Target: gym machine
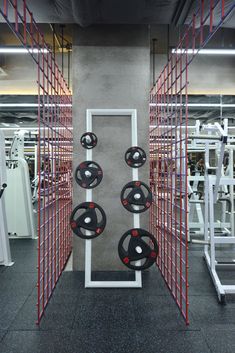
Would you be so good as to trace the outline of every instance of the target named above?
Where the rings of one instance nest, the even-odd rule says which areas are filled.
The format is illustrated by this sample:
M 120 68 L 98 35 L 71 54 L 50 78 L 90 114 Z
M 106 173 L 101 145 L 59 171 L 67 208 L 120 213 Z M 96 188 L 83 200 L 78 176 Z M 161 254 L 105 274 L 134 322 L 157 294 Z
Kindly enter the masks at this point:
M 142 167 L 146 160 L 146 154 L 144 150 L 137 145 L 137 114 L 136 110 L 104 109 L 87 110 L 86 123 L 87 132 L 83 134 L 80 140 L 81 145 L 87 150 L 86 155 L 86 161 L 79 164 L 75 171 L 75 180 L 79 186 L 86 189 L 86 201 L 75 207 L 70 218 L 70 224 L 74 234 L 85 240 L 85 287 L 108 288 L 129 288 L 127 287 L 137 288 L 142 287 L 142 279 L 141 270 L 147 269 L 155 263 L 159 252 L 157 241 L 150 233 L 145 230 L 140 228 L 140 219 L 139 214 L 146 211 L 151 205 L 152 201 L 152 195 L 148 186 L 144 183 L 138 180 L 138 168 Z M 101 183 L 103 176 L 102 168 L 98 164 L 92 160 L 92 149 L 98 144 L 98 138 L 92 131 L 92 115 L 99 116 L 131 116 L 132 146 L 125 152 L 125 160 L 128 166 L 132 168 L 132 180 L 124 186 L 121 192 L 121 202 L 125 209 L 133 214 L 133 219 L 134 227 L 124 233 L 119 242 L 118 247 L 118 254 L 123 264 L 129 268 L 135 271 L 135 281 L 95 281 L 91 280 L 91 264 L 92 240 L 102 234 L 106 225 L 106 216 L 104 211 L 101 206 L 92 201 L 92 189 L 96 187 Z
M 205 183 L 206 176 L 205 165 L 202 172 L 195 170 L 194 175 L 190 175 L 190 167 L 188 171 L 189 208 L 188 227 L 188 241 L 190 241 L 191 237 L 200 236 L 204 236 L 204 219 L 205 213 L 204 209 L 205 205 L 204 194 L 206 194 Z M 205 157 L 207 142 L 209 143 L 210 162 L 214 160 L 214 165 L 219 160 L 220 150 L 220 144 L 218 132 L 219 123 L 204 125 L 200 127 L 200 122 L 198 119 L 194 128 L 190 127 L 190 133 L 189 138 L 190 142 L 188 145 L 188 154 L 201 156 L 197 158 L 203 159 L 205 164 L 206 155 Z M 226 233 L 226 229 L 231 228 L 231 231 L 234 235 L 234 219 L 232 213 L 228 212 L 228 201 L 222 199 L 223 193 L 225 193 L 228 188 L 224 186 L 220 192 L 221 197 L 219 201 L 222 205 L 222 212 L 217 217 L 215 221 L 215 227 L 221 231 Z M 228 155 L 228 165 L 223 167 L 221 171 L 222 175 L 228 175 L 233 179 L 233 154 L 231 150 L 234 140 L 232 136 L 228 136 L 228 142 L 225 146 L 225 151 Z M 230 197 L 231 201 L 230 205 L 233 207 L 233 190 L 231 189 Z M 217 167 L 210 167 L 208 174 L 214 173 Z M 205 135 L 205 131 L 209 131 L 207 135 Z M 212 130 L 215 134 L 215 138 L 212 134 Z M 225 120 L 225 124 L 227 124 L 226 119 Z
M 7 175 L 8 187 L 6 190 L 5 195 L 6 213 L 9 235 L 14 238 L 36 238 L 36 232 L 33 211 L 32 196 L 30 178 L 28 165 L 24 155 L 24 140 L 26 132 L 28 131 L 23 130 L 17 131 L 13 139 L 8 158 L 6 159 L 7 170 L 6 168 Z
M 7 187 L 6 163 L 5 156 L 5 140 L 2 131 L 0 131 L 0 265 L 10 266 L 14 264 L 11 260 L 11 255 L 8 236 L 6 216 L 5 209 L 5 191 Z
M 215 123 L 216 124 L 201 125 L 199 133 L 190 137 L 194 140 L 194 144 L 203 145 L 205 152 L 204 194 L 204 199 L 194 201 L 199 202 L 204 204 L 204 240 L 192 239 L 193 243 L 204 244 L 204 255 L 208 269 L 214 284 L 220 302 L 225 303 L 225 294 L 235 294 L 235 284 L 222 284 L 218 274 L 218 269 L 234 268 L 234 260 L 226 261 L 219 261 L 217 255 L 217 247 L 230 244 L 233 252 L 235 243 L 234 224 L 234 189 L 235 181 L 233 173 L 233 151 L 235 147 L 232 143 L 235 141 L 229 139 L 228 132 L 228 120 L 224 119 L 222 125 Z M 222 203 L 221 217 L 221 221 L 215 221 L 215 211 L 218 203 Z M 210 152 L 215 150 L 216 154 L 217 166 L 211 166 L 210 161 Z M 225 151 L 227 154 L 227 164 L 225 167 Z

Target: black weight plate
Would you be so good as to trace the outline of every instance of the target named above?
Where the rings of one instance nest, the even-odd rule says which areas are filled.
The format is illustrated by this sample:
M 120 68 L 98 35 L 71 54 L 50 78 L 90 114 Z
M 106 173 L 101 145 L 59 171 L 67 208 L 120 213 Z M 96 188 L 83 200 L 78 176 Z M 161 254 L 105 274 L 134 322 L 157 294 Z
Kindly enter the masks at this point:
M 122 188 L 120 199 L 121 197 L 121 202 L 125 208 L 129 211 L 133 213 L 141 213 L 145 211 L 151 206 L 152 202 L 152 194 L 150 188 L 144 182 L 138 181 L 133 181 L 128 183 Z
M 158 243 L 152 234 L 145 230 L 140 228 L 131 229 L 124 233 L 119 242 L 118 246 L 118 250 L 119 256 L 124 265 L 133 270 L 144 270 L 148 268 L 154 264 L 158 255 L 159 251 Z M 140 261 L 140 264 L 136 264 L 137 261 Z
M 147 159 L 145 151 L 141 148 L 137 146 L 133 146 L 128 149 L 125 154 L 125 160 L 128 166 L 132 167 L 133 168 L 139 168 L 142 166 L 143 166 Z
M 94 148 L 97 144 L 98 140 L 97 136 L 93 133 L 91 132 L 88 132 L 84 133 L 81 137 L 80 142 L 82 146 L 86 149 L 90 149 Z
M 99 185 L 102 180 L 103 176 L 103 172 L 101 168 L 98 163 L 91 161 L 84 161 L 76 168 L 75 173 L 75 179 L 79 186 L 80 186 L 87 189 L 92 189 Z
M 70 217 L 70 225 L 74 233 L 78 236 L 83 239 L 92 239 L 97 237 L 104 231 L 106 224 L 106 216 L 104 211 L 101 206 L 93 202 L 84 202 L 74 208 Z M 88 230 L 91 234 L 89 235 L 85 234 Z

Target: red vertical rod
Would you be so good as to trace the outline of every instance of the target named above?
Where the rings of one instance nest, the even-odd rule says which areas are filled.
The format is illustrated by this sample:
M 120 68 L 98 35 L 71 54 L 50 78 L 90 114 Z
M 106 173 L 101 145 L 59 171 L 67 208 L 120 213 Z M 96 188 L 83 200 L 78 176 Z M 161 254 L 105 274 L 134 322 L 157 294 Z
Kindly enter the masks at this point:
M 183 190 L 182 179 L 183 178 L 182 173 L 183 175 L 182 169 L 183 161 L 182 140 L 182 113 L 183 107 L 182 109 L 183 104 L 182 99 L 182 91 L 183 87 L 182 76 L 182 72 L 183 66 L 182 68 L 183 55 L 181 54 L 180 57 L 180 114 L 179 135 L 180 143 L 179 161 L 180 187 L 180 191 L 179 195 L 180 199 L 179 205 L 180 209 L 179 208 L 180 213 L 179 222 L 180 222 L 179 229 L 180 227 L 179 241 L 180 251 L 179 255 L 180 269 L 180 307 L 182 310 L 182 289 L 182 274 L 183 276 L 182 269 L 182 261 L 183 257 L 182 248 L 183 237 L 182 236 L 183 230 L 182 223 L 183 219 L 182 218 L 183 214 L 182 205 Z M 182 40 L 181 42 L 181 53 L 182 53 Z M 188 195 L 184 195 L 185 199 Z
M 31 11 L 30 13 L 30 39 L 32 52 L 33 52 L 34 44 L 34 33 L 33 18 Z
M 160 122 L 159 118 L 161 109 L 162 109 L 160 105 L 161 101 L 160 89 L 161 81 L 161 76 L 156 84 L 157 88 L 157 94 L 156 98 L 157 108 L 157 112 L 155 122 L 157 136 L 156 134 L 157 147 L 157 151 L 155 151 L 155 155 L 154 155 L 157 165 L 157 182 L 156 184 L 157 198 L 157 239 L 159 244 L 160 254 L 159 252 L 160 255 L 157 261 L 158 261 L 158 265 L 161 270 L 161 263 L 162 255 L 161 257 L 162 252 L 161 245 L 161 238 L 162 230 L 160 229 L 161 223 L 161 218 L 160 220 L 161 214 L 160 209 L 161 187 L 160 185 L 161 181 L 161 161 L 162 157 L 161 154 L 160 135 L 161 129 L 159 126 L 159 122 Z M 160 158 L 156 158 L 159 153 Z
M 4 16 L 8 17 L 8 0 L 4 0 L 4 11 L 3 9 L 4 13 Z
M 23 0 L 23 26 L 24 40 L 23 40 L 25 47 L 27 44 L 27 27 L 26 29 L 27 25 L 27 14 L 26 9 L 27 11 L 26 4 L 26 0 Z
M 56 136 L 57 136 L 56 140 L 55 169 L 55 171 L 56 175 L 58 170 L 59 156 L 59 125 L 60 109 L 58 105 L 60 100 L 60 96 L 59 98 L 60 93 L 59 74 L 59 69 L 56 63 Z M 57 200 L 58 194 L 58 190 L 56 190 L 55 195 L 56 201 L 54 204 L 55 211 L 57 222 L 56 233 L 56 242 L 55 246 L 56 252 L 56 282 L 57 282 L 60 272 L 60 243 L 59 230 L 60 232 L 59 225 L 59 215 L 60 217 L 59 210 L 60 212 L 59 206 Z
M 225 0 L 221 0 L 221 16 L 223 20 L 225 16 Z
M 178 289 L 177 287 L 178 283 L 177 262 L 177 231 L 178 227 L 177 220 L 177 183 L 178 179 L 177 166 L 177 118 L 178 112 L 177 99 L 177 95 L 178 87 L 177 89 L 178 83 L 178 55 L 176 52 L 175 59 L 175 133 L 174 154 L 174 162 L 175 168 L 174 183 L 175 181 L 174 188 L 173 196 L 174 198 L 174 211 L 175 209 L 174 216 L 175 221 L 174 224 L 174 234 L 173 232 L 174 240 L 174 246 L 175 256 L 174 260 L 175 262 L 174 266 L 175 278 L 175 292 L 174 294 L 177 302 L 177 295 Z
M 210 0 L 210 34 L 213 30 L 213 19 L 214 5 L 214 0 Z
M 161 197 L 159 201 L 159 205 L 160 219 L 161 221 L 160 226 L 162 226 L 162 231 L 160 232 L 161 244 L 161 272 L 165 271 L 164 270 L 164 265 L 163 261 L 164 257 L 164 231 L 165 233 L 164 224 L 164 216 L 162 206 L 162 201 L 164 196 L 163 193 L 163 184 L 164 178 L 162 175 L 164 172 L 164 155 L 162 139 L 162 133 L 163 129 L 162 124 L 162 117 L 164 114 L 164 102 L 163 83 L 164 85 L 163 78 L 163 74 L 161 74 L 160 85 L 160 98 L 161 110 L 159 115 L 158 124 L 159 126 L 160 124 L 160 134 L 159 138 L 161 142 L 160 143 L 161 163 L 160 175 L 160 179 Z
M 159 154 L 159 141 L 158 137 L 159 133 L 158 120 L 158 105 L 157 105 L 159 101 L 158 91 L 159 81 L 155 83 L 155 90 L 154 101 L 156 104 L 155 109 L 155 113 L 154 122 L 155 130 L 154 139 L 155 137 L 154 151 L 153 156 L 155 165 L 154 166 L 156 169 L 156 173 L 154 177 L 155 179 L 155 183 L 154 187 L 156 195 L 156 199 L 155 212 L 154 216 L 155 218 L 157 227 L 155 227 L 155 232 L 158 243 L 159 241 L 159 228 L 160 224 L 159 215 L 159 168 L 159 158 L 156 158 L 156 154 L 160 155 Z M 157 263 L 159 267 L 159 258 L 157 258 Z
M 45 291 L 46 283 L 46 240 L 45 242 L 46 234 L 46 209 L 47 205 L 46 194 L 49 180 L 47 181 L 48 176 L 47 173 L 47 158 L 49 157 L 47 152 L 48 150 L 48 145 L 46 142 L 46 131 L 45 125 L 46 127 L 45 106 L 45 78 L 44 69 L 45 63 L 44 56 L 42 53 L 42 64 L 40 68 L 42 77 L 42 99 L 41 103 L 42 107 L 43 134 L 43 190 L 43 212 L 42 237 L 43 241 L 42 244 L 43 260 L 42 264 L 43 266 L 42 270 L 43 274 L 42 281 L 42 291 L 43 289 L 42 298 L 42 305 L 43 309 L 45 308 L 46 304 L 46 289 Z M 40 48 L 41 46 L 41 42 L 44 39 L 40 37 L 40 39 L 38 47 Z
M 166 152 L 165 137 L 166 113 L 167 109 L 166 104 L 167 106 L 166 97 L 166 68 L 164 68 L 163 77 L 163 112 L 161 124 L 163 126 L 161 139 L 162 137 L 162 144 L 163 158 L 162 185 L 162 204 L 163 222 L 163 226 L 164 230 L 163 235 L 164 236 L 163 243 L 163 269 L 164 277 L 166 277 L 166 239 L 167 235 L 166 228 L 166 207 L 165 209 L 166 204 L 165 197 L 166 175 L 166 167 L 165 169 L 166 157 L 167 153 Z
M 169 77 L 169 65 L 167 65 L 167 107 L 166 126 L 166 133 L 165 135 L 167 152 L 166 157 L 167 155 L 166 164 L 166 169 L 167 177 L 166 190 L 165 194 L 167 195 L 166 200 L 166 225 L 167 229 L 166 248 L 166 265 L 167 281 L 169 285 L 169 251 L 168 253 L 169 245 L 169 193 L 168 195 L 169 189 L 169 169 L 168 171 L 169 162 L 169 120 L 168 122 L 169 116 L 170 103 L 169 100 L 169 86 L 170 82 Z
M 54 94 L 54 122 L 55 138 L 54 161 L 54 165 L 53 170 L 56 177 L 56 169 L 57 161 L 58 155 L 57 157 L 58 151 L 58 143 L 57 139 L 58 137 L 57 120 L 57 116 L 58 106 L 57 108 L 58 101 L 57 103 L 58 97 L 58 91 L 57 70 L 57 66 L 55 60 L 54 54 L 53 53 L 54 71 L 54 85 L 55 89 Z M 55 220 L 56 225 L 55 223 L 54 240 L 54 269 L 54 285 L 56 285 L 57 279 L 57 264 L 58 260 L 57 247 L 58 224 L 57 205 L 56 199 L 53 204 L 53 216 Z M 57 192 L 55 188 L 55 198 Z
M 171 115 L 170 142 L 170 190 L 169 188 L 170 194 L 170 210 L 169 214 L 170 220 L 169 234 L 170 238 L 170 272 L 171 276 L 170 281 L 170 288 L 172 291 L 173 287 L 173 244 L 172 240 L 173 224 L 173 201 L 172 197 L 173 187 L 173 126 L 174 122 L 173 115 L 173 87 L 173 58 L 171 55 L 170 62 L 170 66 L 171 86 L 171 90 L 170 94 L 171 96 L 170 100 L 171 108 Z
M 60 274 L 62 266 L 63 248 L 62 249 L 63 243 L 62 223 L 62 219 L 61 208 L 59 204 L 59 218 L 58 216 L 59 232 L 60 235 L 59 240 L 59 249 L 58 247 L 59 253 L 59 274 Z M 58 132 L 58 160 L 57 173 L 59 173 L 59 171 L 61 160 L 61 152 L 60 148 L 61 142 L 60 143 L 61 138 L 60 136 L 60 132 Z M 60 69 L 59 71 L 58 83 L 59 85 L 59 94 L 58 99 L 60 106 L 61 104 L 61 98 L 62 92 L 61 88 L 60 75 Z M 61 116 L 62 111 L 60 108 L 60 113 L 58 117 L 58 128 L 60 128 Z M 59 195 L 59 191 L 58 189 L 57 194 L 58 202 L 60 202 Z
M 63 266 L 64 245 L 64 241 L 63 224 L 63 208 L 60 195 L 60 191 L 58 189 L 58 200 L 60 204 L 59 209 L 59 232 L 61 236 L 60 237 L 60 248 L 59 246 L 60 252 L 60 273 L 61 273 Z M 61 141 L 62 139 L 62 137 L 59 133 L 59 141 L 60 139 L 59 148 L 59 156 L 58 171 L 58 175 L 60 175 L 60 172 L 62 164 L 63 154 L 63 147 L 61 146 L 63 142 Z M 62 102 L 62 98 L 63 94 L 62 89 L 62 83 L 60 79 L 59 82 L 60 91 L 59 96 L 59 103 L 61 107 Z M 62 119 L 63 113 L 63 108 L 60 109 L 59 124 L 59 129 L 61 126 Z
M 38 167 L 37 165 L 38 173 L 39 184 L 38 193 L 38 275 L 37 290 L 38 294 L 37 307 L 37 324 L 39 324 L 41 312 L 41 304 L 40 306 L 41 300 L 40 301 L 41 293 L 41 194 L 41 188 L 40 186 L 42 181 L 41 178 L 41 125 L 41 121 L 40 116 L 41 112 L 40 103 L 40 86 L 41 82 L 40 77 L 40 55 L 38 51 L 37 57 L 38 61 L 37 72 L 38 79 L 37 77 L 38 91 L 38 150 L 37 159 Z
M 185 195 L 188 195 L 188 178 L 187 167 L 188 147 L 188 143 L 187 145 L 188 137 L 188 55 L 186 52 L 185 74 Z M 188 308 L 189 310 L 188 293 L 188 240 L 188 197 L 185 197 L 185 292 L 186 310 L 185 317 L 187 326 L 189 323 L 189 315 Z M 189 42 L 188 33 L 186 36 L 186 47 L 188 50 L 189 46 Z
M 48 56 L 49 68 L 49 81 L 50 79 L 49 86 L 49 90 L 50 90 L 49 94 L 50 100 L 49 98 L 50 104 L 50 118 L 52 126 L 51 132 L 52 150 L 52 156 L 54 156 L 54 118 L 53 109 L 54 111 L 53 102 L 53 83 L 52 64 L 53 66 L 52 57 L 52 53 L 50 52 Z M 53 207 L 51 210 L 51 226 L 50 247 L 50 285 L 52 291 L 53 287 L 53 244 L 54 224 L 55 224 L 54 220 Z M 52 185 L 51 199 L 51 203 L 53 203 L 54 185 Z M 52 160 L 52 174 L 54 178 L 54 160 Z
M 204 25 L 204 0 L 201 0 L 201 4 L 200 19 L 200 45 L 203 45 L 203 31 L 204 27 L 203 29 Z
M 14 0 L 14 6 L 15 20 L 15 31 L 18 32 L 18 13 L 17 0 Z
M 57 155 L 56 157 L 57 151 L 57 132 L 56 128 L 57 122 L 56 124 L 57 109 L 57 105 L 56 107 L 57 101 L 57 89 L 56 72 L 56 68 L 54 54 L 53 56 L 53 84 L 54 88 L 53 90 L 54 92 L 53 97 L 53 101 L 54 129 L 55 132 L 54 137 L 54 141 L 55 145 L 54 154 L 54 161 L 53 172 L 56 174 L 55 170 L 56 166 L 56 161 Z M 57 279 L 57 228 L 57 213 L 56 206 L 55 202 L 52 209 L 53 211 L 53 217 L 55 221 L 55 226 L 53 236 L 53 255 L 54 259 L 53 263 L 53 286 L 55 286 Z M 56 194 L 56 189 L 55 192 Z M 54 191 L 53 194 L 54 196 Z
M 158 259 L 158 264 L 161 271 L 162 251 L 162 245 L 161 247 L 162 238 L 161 240 L 162 231 L 160 227 L 162 223 L 161 218 L 160 206 L 161 190 L 161 184 L 160 186 L 161 180 L 161 162 L 162 158 L 161 149 L 160 136 L 161 132 L 160 121 L 159 117 L 162 108 L 160 104 L 161 104 L 161 96 L 160 92 L 161 82 L 161 77 L 160 77 L 157 83 L 157 114 L 156 118 L 157 134 L 157 151 L 155 151 L 155 156 L 157 164 L 157 184 L 156 186 L 158 198 L 157 207 L 157 219 L 158 223 L 157 234 L 157 239 L 159 243 L 160 253 L 160 255 Z M 160 157 L 161 158 L 157 158 L 157 153 L 159 153 Z
M 43 72 L 44 78 L 44 84 L 45 100 L 44 102 L 46 106 L 45 109 L 46 114 L 45 115 L 45 122 L 47 127 L 46 132 L 46 138 L 48 142 L 48 151 L 47 166 L 48 180 L 52 180 L 53 184 L 53 176 L 51 168 L 52 161 L 51 154 L 51 132 L 49 112 L 50 110 L 49 102 L 48 75 L 49 75 L 48 68 L 48 54 L 44 52 L 46 47 L 45 44 L 45 40 L 43 36 L 42 43 L 42 53 L 44 64 Z M 51 222 L 51 214 L 50 205 L 51 197 L 50 199 L 51 188 L 50 183 L 47 187 L 47 206 L 46 219 L 47 225 L 45 231 L 45 235 L 46 253 L 45 252 L 46 260 L 46 266 L 45 270 L 46 274 L 46 301 L 45 305 L 47 304 L 50 294 L 50 290 L 49 286 L 50 282 L 50 254 L 49 247 L 50 249 L 50 244 L 51 228 L 50 230 Z

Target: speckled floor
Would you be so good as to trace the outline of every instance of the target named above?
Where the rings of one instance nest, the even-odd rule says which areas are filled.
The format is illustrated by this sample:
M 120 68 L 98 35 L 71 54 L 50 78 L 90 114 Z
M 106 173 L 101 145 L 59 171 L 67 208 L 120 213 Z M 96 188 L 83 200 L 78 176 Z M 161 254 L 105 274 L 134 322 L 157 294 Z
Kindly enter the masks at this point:
M 0 267 L 0 353 L 187 353 L 235 353 L 235 299 L 231 297 L 226 306 L 222 306 L 218 304 L 216 295 L 205 264 L 202 258 L 202 250 L 200 246 L 190 247 L 189 257 L 190 261 L 190 325 L 186 326 L 161 276 L 155 267 L 143 274 L 143 289 L 84 289 L 83 282 L 85 275 L 81 272 L 64 272 L 58 284 L 39 327 L 35 325 L 36 319 L 36 242 L 28 240 L 11 241 L 12 256 L 15 262 L 15 266 L 8 268 Z M 230 271 L 224 274 L 224 282 L 233 277 L 235 283 L 235 272 Z M 101 273 L 102 277 L 108 278 L 109 273 Z M 111 276 L 119 277 L 120 273 L 112 273 Z M 131 277 L 132 273 L 127 273 L 126 277 Z M 100 273 L 95 274 L 98 278 Z

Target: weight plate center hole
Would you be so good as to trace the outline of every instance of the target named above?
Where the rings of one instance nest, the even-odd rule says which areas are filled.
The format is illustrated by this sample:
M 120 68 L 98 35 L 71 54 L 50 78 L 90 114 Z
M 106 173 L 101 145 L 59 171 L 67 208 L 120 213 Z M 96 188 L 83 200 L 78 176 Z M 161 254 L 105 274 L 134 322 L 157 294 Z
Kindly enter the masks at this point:
M 135 249 L 138 254 L 141 254 L 143 252 L 141 247 L 139 246 L 138 245 Z
M 133 159 L 137 160 L 138 159 L 140 155 L 139 152 L 135 152 L 133 156 Z
M 139 200 L 141 196 L 139 193 L 136 193 L 134 196 L 135 200 Z
M 85 175 L 86 177 L 90 177 L 91 176 L 91 172 L 87 171 L 85 171 Z
M 86 217 L 84 221 L 87 225 L 88 224 L 91 222 L 91 218 L 90 217 Z

